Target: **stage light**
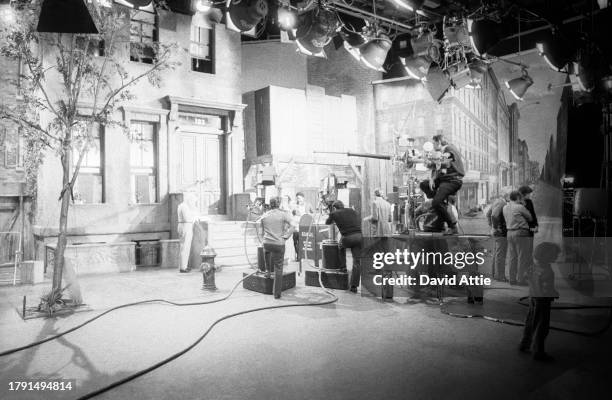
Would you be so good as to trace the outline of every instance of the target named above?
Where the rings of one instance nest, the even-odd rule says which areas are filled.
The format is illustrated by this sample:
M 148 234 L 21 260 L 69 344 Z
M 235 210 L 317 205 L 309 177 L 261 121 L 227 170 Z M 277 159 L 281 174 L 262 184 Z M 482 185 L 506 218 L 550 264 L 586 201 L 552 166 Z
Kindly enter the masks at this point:
M 488 51 L 496 45 L 501 40 L 500 29 L 500 24 L 488 19 L 478 19 L 480 20 L 467 19 L 467 28 L 471 46 L 476 55 L 481 56 L 486 55 Z
M 300 52 L 306 55 L 321 57 L 325 57 L 324 48 L 332 39 L 340 25 L 340 22 L 335 12 L 322 8 L 318 7 L 299 15 L 297 29 L 295 34 L 296 38 L 296 44 Z
M 42 4 L 37 30 L 38 32 L 67 33 L 96 34 L 99 33 L 91 16 L 83 0 L 44 0 Z
M 430 31 L 426 30 L 425 31 L 421 31 L 416 35 L 411 38 L 411 44 L 413 51 L 413 57 L 424 56 L 437 63 L 441 62 L 441 53 L 440 49 L 442 46 L 442 42 L 434 38 L 434 33 Z
M 447 70 L 450 75 L 451 80 L 455 89 L 460 89 L 466 86 L 471 83 L 470 69 L 466 61 L 462 61 L 448 68 Z
M 452 84 L 447 72 L 442 70 L 438 64 L 433 63 L 429 69 L 426 79 L 423 83 L 425 87 L 428 91 L 433 99 L 437 102 L 441 101 L 444 96 Z
M 576 91 L 590 92 L 595 86 L 593 73 L 582 65 L 580 62 L 573 62 L 572 65 L 571 72 L 569 75 L 573 90 Z
M 361 61 L 361 53 L 360 48 L 366 44 L 367 40 L 364 35 L 353 32 L 345 33 L 341 31 L 340 36 L 343 40 L 343 46 L 357 61 Z
M 544 41 L 536 43 L 536 48 L 539 55 L 543 57 L 546 63 L 554 70 L 560 72 L 564 71 L 574 55 L 571 46 L 567 42 L 562 40 L 557 34 L 551 33 L 550 37 Z
M 408 75 L 414 79 L 425 81 L 431 65 L 432 64 L 431 60 L 424 56 L 415 57 L 401 58 L 402 63 Z
M 481 89 L 481 85 L 484 75 L 487 70 L 487 65 L 483 62 L 475 58 L 469 65 L 470 75 L 470 83 L 465 87 L 471 89 Z
M 602 79 L 602 85 L 605 90 L 610 93 L 612 93 L 612 75 L 608 76 L 607 76 Z
M 283 30 L 288 31 L 294 28 L 297 22 L 297 13 L 288 8 L 283 7 L 279 7 L 277 14 L 278 23 L 279 27 Z
M 410 1 L 404 0 L 393 0 L 393 4 L 394 3 L 398 6 L 407 10 L 413 12 L 416 10 L 420 9 L 425 1 L 423 0 L 414 0 Z
M 196 3 L 196 7 L 195 7 L 198 12 L 205 13 L 211 10 L 212 4 L 209 0 L 197 0 Z
M 371 69 L 383 72 L 386 71 L 382 68 L 388 52 L 391 47 L 392 43 L 388 36 L 379 33 L 376 37 L 372 38 L 359 49 L 361 55 L 360 59 L 362 63 Z
M 152 3 L 152 0 L 123 0 L 129 3 L 133 6 L 137 8 L 140 8 L 145 7 Z
M 600 8 L 600 9 L 604 9 L 608 7 L 609 5 L 609 0 L 597 0 L 598 4 Z
M 530 86 L 534 83 L 532 79 L 524 68 L 522 71 L 522 76 L 505 82 L 506 87 L 507 87 L 514 98 L 520 101 L 523 101 L 523 97 L 526 92 Z
M 469 48 L 471 43 L 469 35 L 467 29 L 464 24 L 462 19 L 452 18 L 447 19 L 445 16 L 443 24 L 443 31 L 446 44 L 447 48 L 451 47 L 460 46 Z
M 264 0 L 228 0 L 226 4 L 226 26 L 230 29 L 239 32 L 244 32 L 252 30 L 263 18 L 267 16 L 268 10 L 268 3 Z

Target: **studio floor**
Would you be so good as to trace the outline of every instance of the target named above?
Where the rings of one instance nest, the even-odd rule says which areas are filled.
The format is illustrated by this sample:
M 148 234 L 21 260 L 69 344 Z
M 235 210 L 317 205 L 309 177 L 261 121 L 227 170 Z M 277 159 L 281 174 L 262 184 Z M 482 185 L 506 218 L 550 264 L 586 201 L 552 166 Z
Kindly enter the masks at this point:
M 444 314 L 433 298 L 418 300 L 397 298 L 392 302 L 342 291 L 333 291 L 339 298 L 337 303 L 324 306 L 288 308 L 258 312 L 223 321 L 214 328 L 206 338 L 186 354 L 150 373 L 97 397 L 104 399 L 487 399 L 602 399 L 612 394 L 612 383 L 609 378 L 612 355 L 612 329 L 597 338 L 552 331 L 547 342 L 548 350 L 557 361 L 544 365 L 517 351 L 522 328 L 474 318 L 457 318 Z M 72 333 L 37 347 L 4 357 L 0 365 L 0 399 L 75 399 L 147 367 L 190 345 L 218 318 L 239 311 L 277 304 L 290 304 L 324 300 L 327 295 L 317 288 L 304 286 L 302 274 L 296 288 L 284 292 L 280 300 L 238 288 L 230 300 L 210 305 L 179 307 L 161 304 L 148 304 L 115 311 Z M 33 305 L 49 284 L 0 289 L 0 351 L 38 340 L 76 325 L 109 308 L 127 302 L 156 298 L 186 302 L 211 299 L 225 295 L 241 277 L 243 270 L 225 269 L 217 275 L 217 293 L 201 292 L 202 279 L 199 273 L 181 274 L 168 270 L 85 277 L 79 279 L 89 310 L 58 318 L 22 320 L 18 312 L 24 295 Z M 504 287 L 485 291 L 485 306 L 463 306 L 464 298 L 446 298 L 457 307 L 491 314 L 508 312 L 511 318 L 522 318 L 526 310 L 515 302 L 525 289 Z M 76 379 L 76 387 L 70 392 L 9 392 L 9 382 L 27 380 Z M 605 322 L 605 312 L 590 313 L 595 322 Z M 575 329 L 593 329 L 576 318 Z M 557 318 L 553 310 L 553 326 Z

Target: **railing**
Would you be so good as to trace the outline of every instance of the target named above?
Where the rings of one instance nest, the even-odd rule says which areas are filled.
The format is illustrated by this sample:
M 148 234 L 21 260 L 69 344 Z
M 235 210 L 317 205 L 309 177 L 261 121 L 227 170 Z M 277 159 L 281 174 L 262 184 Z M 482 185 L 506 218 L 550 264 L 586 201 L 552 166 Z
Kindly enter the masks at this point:
M 22 245 L 21 240 L 21 232 L 7 231 L 5 232 L 0 232 L 0 241 L 3 245 L 0 254 L 0 267 L 5 266 L 12 265 L 14 266 L 13 277 L 13 285 L 16 285 L 17 274 L 17 270 L 22 256 L 21 249 Z M 7 260 L 9 262 L 5 262 L 1 259 L 6 255 L 11 256 L 11 248 L 15 248 L 14 254 L 13 261 Z M 14 245 L 16 240 L 10 239 L 12 235 L 16 235 L 17 239 L 17 244 L 16 249 Z M 4 245 L 5 241 L 8 245 Z M 6 248 L 9 251 L 5 251 Z

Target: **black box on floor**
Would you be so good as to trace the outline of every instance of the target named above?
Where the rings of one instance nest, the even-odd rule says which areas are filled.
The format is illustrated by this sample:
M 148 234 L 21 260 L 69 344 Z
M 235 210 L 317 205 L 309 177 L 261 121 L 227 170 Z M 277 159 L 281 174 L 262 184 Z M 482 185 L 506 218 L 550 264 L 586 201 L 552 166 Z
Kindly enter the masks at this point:
M 349 286 L 348 276 L 348 272 L 339 270 L 338 272 L 322 271 L 321 281 L 326 288 L 336 289 L 347 290 Z M 305 273 L 305 284 L 308 286 L 313 286 L 320 287 L 319 279 L 318 275 L 318 271 L 307 270 Z
M 257 292 L 265 294 L 273 294 L 273 284 L 274 280 L 272 277 L 266 278 L 264 274 L 257 273 L 244 279 L 243 284 L 243 288 Z M 282 291 L 295 287 L 296 283 L 296 272 L 283 272 L 282 285 Z M 243 277 L 248 276 L 248 273 L 243 273 Z

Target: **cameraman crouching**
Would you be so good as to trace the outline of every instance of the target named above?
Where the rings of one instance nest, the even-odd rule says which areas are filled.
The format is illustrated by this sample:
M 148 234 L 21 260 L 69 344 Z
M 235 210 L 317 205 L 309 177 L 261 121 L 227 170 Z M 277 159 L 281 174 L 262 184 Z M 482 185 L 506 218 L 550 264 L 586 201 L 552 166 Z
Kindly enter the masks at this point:
M 445 203 L 449 196 L 454 195 L 462 186 L 462 180 L 465 174 L 463 162 L 460 152 L 455 146 L 447 142 L 443 135 L 435 135 L 433 138 L 434 149 L 444 154 L 444 159 L 439 163 L 431 162 L 427 165 L 432 171 L 432 177 L 427 181 L 421 182 L 420 187 L 428 198 L 433 198 L 432 203 L 432 207 L 440 216 L 443 221 L 447 223 L 448 229 L 445 234 L 453 235 L 458 234 L 457 223 L 457 219 L 449 211 Z

